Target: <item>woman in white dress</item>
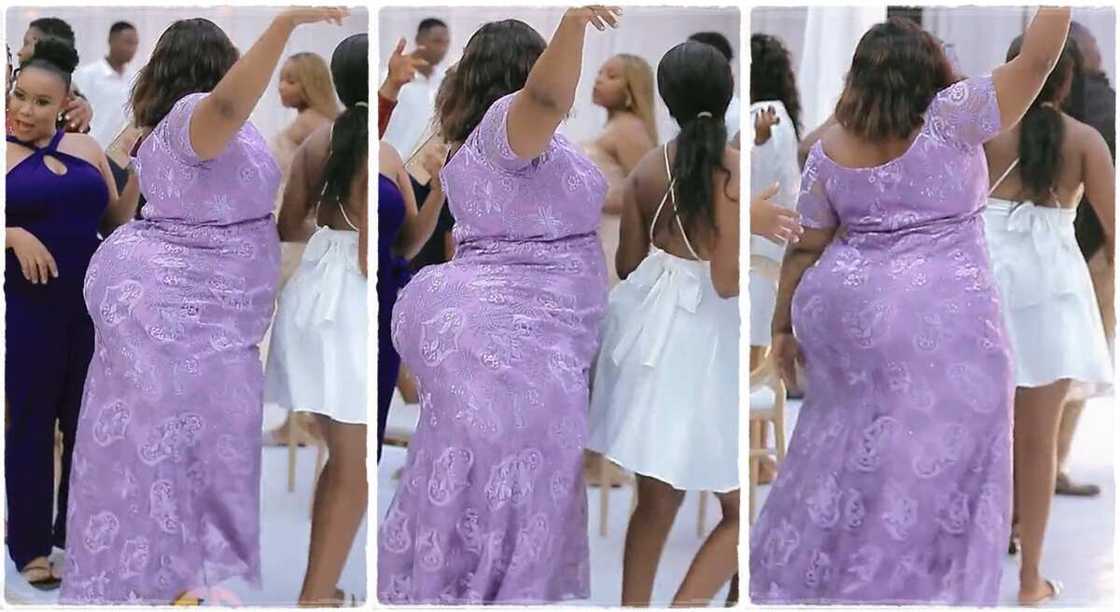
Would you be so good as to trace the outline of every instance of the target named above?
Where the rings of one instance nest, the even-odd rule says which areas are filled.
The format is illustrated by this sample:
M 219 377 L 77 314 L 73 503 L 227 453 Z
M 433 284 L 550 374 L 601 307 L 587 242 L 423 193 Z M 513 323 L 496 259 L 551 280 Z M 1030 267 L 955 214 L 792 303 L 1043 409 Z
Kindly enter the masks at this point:
M 1022 551 L 1019 601 L 1035 601 L 1056 595 L 1060 587 L 1056 581 L 1043 580 L 1040 568 L 1043 540 L 1055 485 L 1058 426 L 1063 405 L 1074 386 L 1111 384 L 1112 369 L 1108 347 L 1090 275 L 1075 238 L 1073 223 L 1082 193 L 1088 196 L 1103 223 L 1108 250 L 1112 249 L 1114 222 L 1114 170 L 1108 146 L 1096 130 L 1063 113 L 1059 108 L 1070 90 L 1074 66 L 1069 43 L 1036 99 L 1019 124 L 984 145 L 993 184 L 984 216 L 990 254 L 1014 356 L 1016 390 L 1014 406 L 1014 462 L 1015 512 Z M 1019 55 L 1021 38 L 1012 43 L 1007 60 Z
M 297 110 L 297 116 L 282 130 L 275 135 L 270 143 L 273 153 L 282 172 L 281 189 L 278 194 L 277 214 L 282 203 L 283 187 L 287 182 L 296 150 L 313 133 L 332 122 L 340 114 L 326 61 L 319 55 L 307 52 L 292 54 L 284 63 L 279 78 L 278 92 L 283 107 Z M 264 436 L 264 445 L 288 445 L 289 436 L 295 436 L 295 442 L 301 445 L 313 442 L 317 436 L 311 421 L 290 415 L 285 422 Z M 281 242 L 281 289 L 297 269 L 305 244 L 300 242 Z
M 643 157 L 624 185 L 621 242 L 615 262 L 622 282 L 612 290 L 601 350 L 593 374 L 589 448 L 637 474 L 637 504 L 628 526 L 623 569 L 622 604 L 649 605 L 659 557 L 686 490 L 713 491 L 719 497 L 723 518 L 701 547 L 676 595 L 675 604 L 709 601 L 736 571 L 739 514 L 738 433 L 739 152 L 728 146 L 724 116 L 734 88 L 728 60 L 712 46 L 688 41 L 668 51 L 658 67 L 658 90 L 681 129 L 679 137 Z
M 365 475 L 367 404 L 367 270 L 366 257 L 368 158 L 368 37 L 359 33 L 340 42 L 332 57 L 331 69 L 338 94 L 346 109 L 330 124 L 310 135 L 295 153 L 278 223 L 282 241 L 307 243 L 297 270 L 280 294 L 265 375 L 264 400 L 287 409 L 316 413 L 330 454 L 316 486 L 308 564 L 299 599 L 301 604 L 336 604 L 349 600 L 336 586 L 367 505 L 368 489 Z

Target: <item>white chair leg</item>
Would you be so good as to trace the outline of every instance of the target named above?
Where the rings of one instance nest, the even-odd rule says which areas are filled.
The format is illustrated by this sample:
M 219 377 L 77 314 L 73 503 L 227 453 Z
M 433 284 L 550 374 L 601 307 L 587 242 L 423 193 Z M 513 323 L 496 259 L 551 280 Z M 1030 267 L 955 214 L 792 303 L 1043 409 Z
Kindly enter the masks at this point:
M 608 533 L 610 485 L 608 469 L 609 461 L 606 457 L 601 455 L 597 457 L 598 462 L 600 495 L 600 535 L 605 538 Z
M 705 534 L 706 520 L 706 513 L 709 499 L 708 492 L 704 491 L 699 491 L 697 530 L 697 538 L 703 538 Z
M 288 492 L 294 492 L 295 488 L 297 453 L 297 446 L 295 438 L 295 412 L 289 412 L 288 417 L 287 428 L 288 442 L 287 446 L 288 450 Z

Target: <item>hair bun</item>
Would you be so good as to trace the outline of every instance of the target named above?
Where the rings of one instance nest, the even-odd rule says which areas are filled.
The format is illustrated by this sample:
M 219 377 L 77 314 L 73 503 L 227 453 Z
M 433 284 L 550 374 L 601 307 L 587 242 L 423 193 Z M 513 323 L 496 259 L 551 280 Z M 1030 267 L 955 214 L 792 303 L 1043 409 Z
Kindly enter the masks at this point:
M 54 36 L 45 36 L 36 42 L 30 61 L 43 61 L 51 64 L 66 74 L 72 74 L 79 62 L 79 56 L 74 46 L 64 39 Z

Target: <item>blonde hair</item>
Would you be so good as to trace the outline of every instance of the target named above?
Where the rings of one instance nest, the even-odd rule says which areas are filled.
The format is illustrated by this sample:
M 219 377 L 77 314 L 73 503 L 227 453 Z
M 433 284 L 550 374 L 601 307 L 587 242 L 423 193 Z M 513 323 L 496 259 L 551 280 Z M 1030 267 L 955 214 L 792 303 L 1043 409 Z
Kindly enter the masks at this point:
M 331 120 L 336 119 L 340 111 L 336 99 L 329 69 L 325 60 L 317 54 L 308 52 L 301 52 L 290 56 L 286 61 L 291 64 L 295 75 L 295 79 L 301 86 L 307 107 L 316 111 Z
M 624 53 L 614 56 L 621 60 L 623 67 L 623 77 L 625 90 L 630 103 L 626 110 L 633 113 L 644 123 L 653 143 L 659 143 L 654 110 L 654 73 L 647 61 L 638 56 Z

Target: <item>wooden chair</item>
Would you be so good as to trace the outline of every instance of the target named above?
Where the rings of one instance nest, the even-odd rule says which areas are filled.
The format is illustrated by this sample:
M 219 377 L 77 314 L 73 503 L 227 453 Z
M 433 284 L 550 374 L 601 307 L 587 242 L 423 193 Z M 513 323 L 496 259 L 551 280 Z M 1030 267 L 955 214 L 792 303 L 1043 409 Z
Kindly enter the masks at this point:
M 773 457 L 779 468 L 785 457 L 786 447 L 784 417 L 786 402 L 786 389 L 773 361 L 768 358 L 750 374 L 750 410 L 749 417 L 751 425 L 759 427 L 762 433 L 762 443 L 757 446 L 752 442 L 749 454 L 749 513 L 748 522 L 753 523 L 756 512 L 756 490 L 760 476 L 762 458 Z M 774 445 L 770 446 L 766 441 L 767 428 L 773 428 Z

